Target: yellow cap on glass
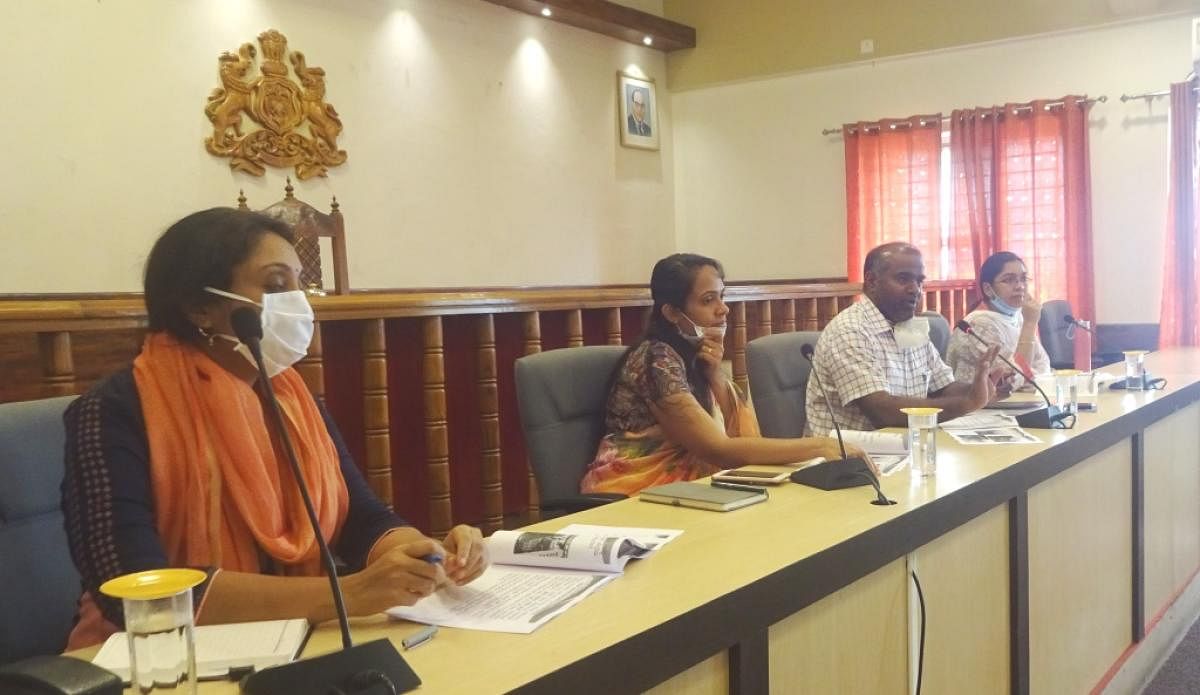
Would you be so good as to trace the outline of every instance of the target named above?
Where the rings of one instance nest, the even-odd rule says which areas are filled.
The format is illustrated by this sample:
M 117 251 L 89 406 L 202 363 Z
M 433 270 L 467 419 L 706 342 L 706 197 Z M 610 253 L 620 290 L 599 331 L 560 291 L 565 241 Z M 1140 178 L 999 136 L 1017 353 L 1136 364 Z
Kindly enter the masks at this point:
M 205 572 L 193 569 L 158 569 L 124 575 L 107 581 L 100 586 L 100 591 L 109 596 L 124 599 L 151 600 L 172 596 L 203 582 L 207 576 Z
M 930 407 L 908 407 L 899 409 L 901 412 L 910 415 L 916 415 L 920 416 L 935 415 L 942 412 L 942 408 Z

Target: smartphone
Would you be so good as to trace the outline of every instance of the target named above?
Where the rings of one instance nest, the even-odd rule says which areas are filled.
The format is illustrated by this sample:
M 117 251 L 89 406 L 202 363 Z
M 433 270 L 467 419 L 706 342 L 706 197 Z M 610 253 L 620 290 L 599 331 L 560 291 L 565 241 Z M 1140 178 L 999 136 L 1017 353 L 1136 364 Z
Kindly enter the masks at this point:
M 792 470 L 766 471 L 731 469 L 716 473 L 711 477 L 715 481 L 723 481 L 755 485 L 778 485 L 787 481 Z

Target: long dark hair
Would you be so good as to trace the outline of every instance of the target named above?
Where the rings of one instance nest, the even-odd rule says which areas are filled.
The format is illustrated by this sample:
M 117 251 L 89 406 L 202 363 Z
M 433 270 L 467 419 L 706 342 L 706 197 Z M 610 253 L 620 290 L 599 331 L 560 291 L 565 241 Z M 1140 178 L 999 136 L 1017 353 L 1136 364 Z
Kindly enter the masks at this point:
M 984 291 L 983 283 L 994 284 L 995 279 L 1009 262 L 1016 261 L 1024 265 L 1023 259 L 1014 253 L 1006 251 L 1001 251 L 993 254 L 986 259 L 979 269 L 977 277 L 977 284 L 978 300 L 976 307 L 990 302 Z
M 609 379 L 609 393 L 611 393 L 627 360 L 634 350 L 649 340 L 657 340 L 668 344 L 680 355 L 686 366 L 686 375 L 693 394 L 705 410 L 711 410 L 712 398 L 708 385 L 696 365 L 697 348 L 683 338 L 677 326 L 669 321 L 663 314 L 662 309 L 665 305 L 670 305 L 682 311 L 693 288 L 697 274 L 704 267 L 713 267 L 720 278 L 724 279 L 724 270 L 719 261 L 702 255 L 687 253 L 677 253 L 659 260 L 653 268 L 650 284 L 653 307 L 644 334 L 624 353 Z
M 231 289 L 233 268 L 248 258 L 264 235 L 274 233 L 293 243 L 293 233 L 286 223 L 258 213 L 230 208 L 213 208 L 188 215 L 172 225 L 156 241 L 146 262 L 144 282 L 144 298 L 147 310 L 149 332 L 165 331 L 184 341 L 196 342 L 201 338 L 198 329 L 188 318 L 189 311 L 217 300 L 203 290 L 205 286 L 226 290 Z

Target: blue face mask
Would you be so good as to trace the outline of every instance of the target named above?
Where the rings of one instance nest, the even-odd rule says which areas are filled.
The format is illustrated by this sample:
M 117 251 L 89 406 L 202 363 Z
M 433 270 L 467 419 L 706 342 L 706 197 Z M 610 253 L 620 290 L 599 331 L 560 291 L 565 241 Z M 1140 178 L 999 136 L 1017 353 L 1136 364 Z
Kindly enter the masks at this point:
M 1006 316 L 1010 317 L 1014 316 L 1021 311 L 1021 306 L 1014 307 L 1008 304 L 1002 299 L 993 293 L 989 293 L 989 302 L 994 310 Z

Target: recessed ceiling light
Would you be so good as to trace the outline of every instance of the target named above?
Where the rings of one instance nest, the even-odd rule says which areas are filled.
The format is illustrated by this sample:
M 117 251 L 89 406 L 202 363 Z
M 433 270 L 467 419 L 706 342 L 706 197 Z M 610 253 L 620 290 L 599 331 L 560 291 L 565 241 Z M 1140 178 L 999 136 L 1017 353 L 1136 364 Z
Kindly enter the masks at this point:
M 652 45 L 653 41 L 653 39 L 651 36 L 647 35 L 642 40 L 645 45 L 648 46 Z
M 547 7 L 543 7 L 541 11 L 542 16 L 547 17 L 551 17 L 552 13 L 551 9 Z

